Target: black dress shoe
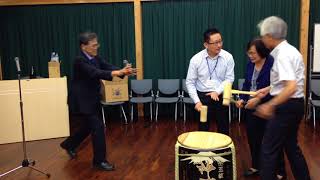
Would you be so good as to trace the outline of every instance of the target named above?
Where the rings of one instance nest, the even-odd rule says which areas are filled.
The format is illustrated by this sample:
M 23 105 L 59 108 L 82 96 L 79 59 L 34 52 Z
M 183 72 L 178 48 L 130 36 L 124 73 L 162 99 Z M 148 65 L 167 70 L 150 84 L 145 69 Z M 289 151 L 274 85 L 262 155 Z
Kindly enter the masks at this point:
M 100 163 L 95 163 L 94 162 L 93 167 L 99 170 L 109 171 L 113 171 L 115 169 L 114 165 L 113 165 L 108 162 L 102 162 Z
M 256 170 L 249 169 L 244 172 L 244 176 L 248 177 L 249 176 L 257 175 L 260 173 L 258 172 L 260 171 Z
M 75 150 L 70 149 L 69 150 L 63 142 L 60 144 L 60 147 L 64 149 L 67 153 L 69 155 L 70 159 L 72 159 L 76 158 L 77 154 L 76 154 Z

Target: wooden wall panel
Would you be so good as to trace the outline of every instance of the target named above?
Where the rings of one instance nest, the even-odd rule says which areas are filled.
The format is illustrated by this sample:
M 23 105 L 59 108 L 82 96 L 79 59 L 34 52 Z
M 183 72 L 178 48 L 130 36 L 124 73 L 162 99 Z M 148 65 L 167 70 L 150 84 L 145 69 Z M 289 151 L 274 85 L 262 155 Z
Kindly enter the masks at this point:
M 307 77 L 307 73 L 308 51 L 308 42 L 309 24 L 309 18 L 310 4 L 310 0 L 301 0 L 300 20 L 300 45 L 299 49 L 303 57 L 304 62 L 305 66 L 305 77 Z M 305 78 L 305 95 L 307 98 L 306 90 L 306 86 L 307 78 Z

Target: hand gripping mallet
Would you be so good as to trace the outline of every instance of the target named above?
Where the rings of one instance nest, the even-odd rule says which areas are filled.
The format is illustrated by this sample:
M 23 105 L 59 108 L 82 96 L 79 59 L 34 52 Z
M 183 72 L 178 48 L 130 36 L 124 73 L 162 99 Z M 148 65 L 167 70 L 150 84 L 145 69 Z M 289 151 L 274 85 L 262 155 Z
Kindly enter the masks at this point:
M 247 91 L 233 90 L 232 88 L 232 84 L 228 82 L 224 84 L 223 99 L 223 105 L 225 106 L 229 106 L 230 104 L 230 102 L 236 102 L 231 98 L 232 94 L 244 94 L 251 95 L 253 96 L 257 94 L 256 92 L 251 91 Z

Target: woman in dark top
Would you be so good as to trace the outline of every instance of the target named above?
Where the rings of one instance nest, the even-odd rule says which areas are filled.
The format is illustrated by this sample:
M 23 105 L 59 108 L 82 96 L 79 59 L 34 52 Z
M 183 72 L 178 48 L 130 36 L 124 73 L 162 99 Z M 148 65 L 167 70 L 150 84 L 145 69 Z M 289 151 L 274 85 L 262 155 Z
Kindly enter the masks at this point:
M 250 148 L 251 153 L 252 165 L 249 169 L 245 171 L 244 175 L 246 176 L 257 175 L 259 172 L 260 166 L 261 146 L 266 124 L 267 122 L 266 120 L 256 116 L 253 114 L 255 110 L 254 109 L 258 104 L 263 103 L 272 98 L 269 94 L 261 100 L 251 97 L 247 95 L 240 95 L 240 98 L 235 105 L 239 108 L 245 108 L 246 126 L 248 139 L 248 143 Z M 247 48 L 247 53 L 249 60 L 246 70 L 245 79 L 242 90 L 249 91 L 256 91 L 262 88 L 266 87 L 270 85 L 270 71 L 273 65 L 273 57 L 269 55 L 270 50 L 268 50 L 260 39 L 254 39 L 248 43 Z M 279 173 L 278 178 L 283 179 L 285 173 L 284 170 L 284 162 L 282 156 L 279 160 Z

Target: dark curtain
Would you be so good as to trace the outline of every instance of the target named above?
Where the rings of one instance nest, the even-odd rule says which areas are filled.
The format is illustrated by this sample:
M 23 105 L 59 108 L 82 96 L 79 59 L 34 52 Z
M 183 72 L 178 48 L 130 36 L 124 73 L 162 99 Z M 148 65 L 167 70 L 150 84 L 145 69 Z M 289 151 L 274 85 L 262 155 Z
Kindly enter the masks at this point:
M 69 78 L 72 73 L 72 63 L 74 58 L 79 52 L 79 46 L 78 37 L 79 33 L 88 30 L 94 31 L 98 34 L 100 45 L 100 55 L 108 61 L 118 66 L 122 66 L 122 60 L 126 59 L 134 63 L 135 56 L 134 25 L 133 3 L 111 3 L 106 4 L 92 4 L 70 5 L 27 6 L 5 7 L 0 7 L 0 17 L 1 21 L 0 34 L 0 55 L 2 58 L 2 63 L 5 79 L 16 79 L 16 73 L 15 63 L 13 60 L 15 56 L 21 57 L 22 75 L 28 75 L 32 66 L 34 67 L 37 76 L 48 77 L 48 62 L 50 58 L 51 52 L 58 52 L 61 61 L 61 76 L 67 75 Z
M 159 78 L 185 78 L 188 68 L 189 62 L 191 57 L 203 48 L 203 42 L 202 33 L 209 27 L 215 26 L 221 31 L 224 42 L 224 49 L 233 54 L 236 66 L 235 71 L 236 79 L 243 77 L 247 60 L 245 53 L 245 48 L 248 41 L 258 35 L 258 31 L 256 27 L 260 20 L 268 16 L 275 15 L 284 19 L 288 24 L 289 29 L 288 34 L 288 41 L 298 48 L 299 42 L 300 16 L 300 0 L 198 0 L 168 0 L 156 2 L 143 2 L 143 31 L 144 65 L 144 77 L 156 79 Z
M 272 0 L 268 1 L 254 0 L 168 0 L 156 2 L 142 2 L 143 24 L 143 34 L 144 78 L 185 78 L 190 58 L 203 48 L 202 33 L 209 27 L 216 26 L 222 33 L 224 40 L 224 48 L 234 55 L 236 66 L 235 70 L 236 79 L 243 76 L 247 59 L 245 55 L 245 47 L 247 42 L 257 35 L 256 24 L 265 17 L 275 15 L 282 17 L 289 24 L 288 41 L 297 47 L 299 43 L 300 0 Z M 134 26 L 133 3 L 113 3 L 111 4 L 52 5 L 46 6 L 32 6 L 0 7 L 1 24 L 0 31 L 0 52 L 5 79 L 12 79 L 16 78 L 13 58 L 18 55 L 21 59 L 23 74 L 27 75 L 33 65 L 38 75 L 48 77 L 47 66 L 51 52 L 58 52 L 62 61 L 61 68 L 62 75 L 70 75 L 73 58 L 79 53 L 77 37 L 80 31 L 91 30 L 98 33 L 101 45 L 100 54 L 110 62 L 120 66 L 124 58 L 135 64 Z

